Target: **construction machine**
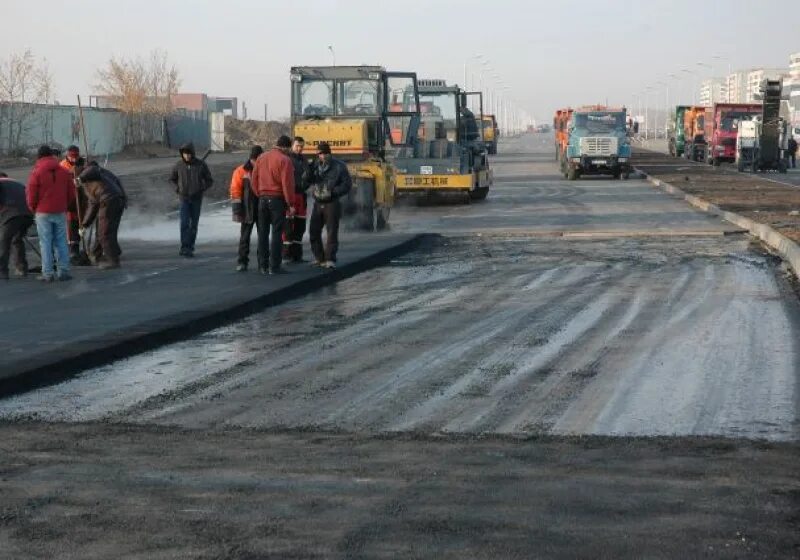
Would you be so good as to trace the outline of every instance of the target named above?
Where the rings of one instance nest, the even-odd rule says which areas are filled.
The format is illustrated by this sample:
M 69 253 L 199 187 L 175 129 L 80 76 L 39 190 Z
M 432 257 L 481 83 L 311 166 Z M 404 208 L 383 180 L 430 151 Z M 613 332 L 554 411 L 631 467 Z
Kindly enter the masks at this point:
M 488 154 L 493 155 L 497 154 L 499 131 L 496 119 L 494 115 L 483 115 L 482 122 L 483 120 L 483 139 L 487 148 Z
M 419 94 L 416 74 L 411 72 L 390 72 L 379 66 L 304 66 L 291 68 L 291 122 L 294 135 L 303 137 L 307 146 L 313 149 L 322 142 L 328 143 L 334 156 L 346 163 L 353 178 L 353 189 L 342 202 L 344 216 L 352 216 L 356 228 L 371 231 L 385 228 L 395 199 L 397 178 L 392 160 L 399 150 L 415 145 L 420 119 Z
M 616 179 L 622 178 L 628 179 L 631 168 L 631 148 L 628 137 L 626 108 L 611 108 L 600 105 L 582 107 L 574 110 L 568 123 L 568 133 L 566 151 L 562 154 L 561 170 L 567 180 L 575 180 L 584 175 L 610 175 Z
M 419 96 L 421 113 L 420 126 L 414 146 L 400 149 L 394 161 L 397 171 L 397 193 L 465 193 L 471 201 L 485 199 L 493 180 L 482 132 L 483 114 L 482 93 L 463 91 L 458 85 L 448 86 L 444 80 L 419 80 Z M 474 100 L 474 112 L 468 107 L 470 98 Z
M 787 169 L 786 161 L 790 131 L 789 123 L 780 116 L 780 110 L 782 90 L 782 80 L 763 80 L 760 86 L 762 102 L 760 115 L 742 118 L 738 122 L 738 131 L 736 139 L 736 163 L 739 171 L 751 170 L 753 172 L 776 170 L 782 173 L 786 173 Z

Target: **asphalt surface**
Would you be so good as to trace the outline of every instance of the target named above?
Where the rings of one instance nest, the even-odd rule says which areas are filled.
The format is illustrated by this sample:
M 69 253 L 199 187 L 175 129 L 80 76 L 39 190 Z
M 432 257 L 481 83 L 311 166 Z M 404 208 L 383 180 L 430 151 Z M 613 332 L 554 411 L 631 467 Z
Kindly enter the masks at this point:
M 98 559 L 111 552 L 133 558 L 372 557 L 490 558 L 513 557 L 651 557 L 794 558 L 800 551 L 798 336 L 800 310 L 794 284 L 777 261 L 734 226 L 704 214 L 638 180 L 588 179 L 570 183 L 557 174 L 550 136 L 532 135 L 504 142 L 494 164 L 497 183 L 486 202 L 464 205 L 458 200 L 405 199 L 391 214 L 392 234 L 437 233 L 443 235 L 392 262 L 204 334 L 86 371 L 66 382 L 0 400 L 0 435 L 6 463 L 0 463 L 0 493 L 8 504 L 0 513 L 0 542 L 17 557 L 46 557 L 59 549 Z

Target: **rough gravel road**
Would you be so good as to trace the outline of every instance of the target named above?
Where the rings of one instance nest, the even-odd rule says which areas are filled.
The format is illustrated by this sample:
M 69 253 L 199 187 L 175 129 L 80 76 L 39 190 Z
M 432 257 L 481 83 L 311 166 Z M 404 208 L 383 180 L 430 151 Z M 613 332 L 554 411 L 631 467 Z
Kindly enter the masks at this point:
M 795 283 L 777 260 L 733 226 L 701 213 L 638 180 L 590 179 L 568 183 L 557 173 L 550 136 L 532 135 L 503 142 L 495 164 L 497 183 L 486 202 L 465 206 L 454 200 L 407 199 L 391 213 L 394 231 L 440 233 L 443 237 L 389 264 L 217 330 L 84 373 L 68 381 L 0 401 L 0 558 L 399 558 L 798 558 L 800 543 L 799 306 Z

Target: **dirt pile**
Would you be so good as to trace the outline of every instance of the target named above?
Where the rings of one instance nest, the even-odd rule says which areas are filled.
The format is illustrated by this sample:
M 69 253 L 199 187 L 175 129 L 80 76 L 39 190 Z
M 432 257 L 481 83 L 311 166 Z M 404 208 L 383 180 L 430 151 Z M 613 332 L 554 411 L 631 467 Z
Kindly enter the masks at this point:
M 280 121 L 268 121 L 240 120 L 225 116 L 225 151 L 240 150 L 245 150 L 256 144 L 266 147 L 272 146 L 279 136 L 290 133 L 290 127 L 288 122 Z

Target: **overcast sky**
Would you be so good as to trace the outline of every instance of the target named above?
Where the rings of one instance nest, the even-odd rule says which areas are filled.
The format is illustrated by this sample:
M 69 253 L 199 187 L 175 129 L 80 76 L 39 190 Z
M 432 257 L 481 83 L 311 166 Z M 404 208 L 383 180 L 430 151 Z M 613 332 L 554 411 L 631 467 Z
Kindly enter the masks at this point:
M 110 1 L 2 0 L 3 24 L 0 33 L 0 57 L 27 48 L 48 60 L 55 76 L 58 101 L 74 105 L 76 93 L 93 94 L 94 74 L 112 56 L 145 55 L 154 48 L 166 50 L 182 76 L 182 91 L 238 97 L 248 103 L 250 116 L 262 119 L 264 102 L 269 104 L 271 118 L 288 115 L 288 68 L 293 65 L 322 65 L 332 63 L 328 45 L 334 46 L 338 64 L 380 64 L 392 70 L 416 71 L 419 76 L 463 83 L 465 61 L 476 74 L 479 54 L 489 61 L 490 72 L 498 74 L 512 89 L 507 94 L 532 115 L 548 122 L 557 106 L 604 102 L 630 105 L 635 94 L 659 81 L 672 82 L 671 98 L 690 96 L 689 83 L 710 75 L 711 70 L 696 63 L 714 64 L 717 75 L 725 73 L 728 67 L 787 66 L 789 53 L 800 51 L 800 5 L 786 0 L 692 0 L 546 0 L 406 0 L 391 2 L 375 0 L 312 0 L 277 2 L 269 0 L 162 0 Z M 686 76 L 681 83 L 667 77 L 671 72 Z M 488 87 L 497 87 L 490 78 L 484 78 Z M 683 67 L 695 72 L 694 76 L 680 71 Z

